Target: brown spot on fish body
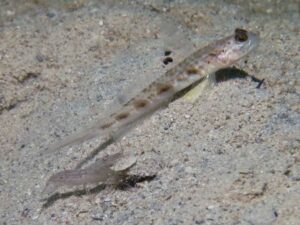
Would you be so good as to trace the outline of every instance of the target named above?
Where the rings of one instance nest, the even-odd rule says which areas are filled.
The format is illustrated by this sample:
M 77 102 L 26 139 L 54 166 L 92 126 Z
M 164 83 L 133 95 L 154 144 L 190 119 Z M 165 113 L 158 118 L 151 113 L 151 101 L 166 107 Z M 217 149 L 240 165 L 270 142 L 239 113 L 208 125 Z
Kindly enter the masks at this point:
M 217 48 L 215 49 L 208 54 L 208 58 L 209 57 L 213 58 L 218 56 L 222 51 L 225 51 L 223 49 L 219 49 Z
M 216 57 L 217 55 L 218 54 L 214 52 L 210 52 L 212 53 L 209 53 L 209 57 Z
M 168 91 L 172 89 L 173 87 L 174 86 L 170 84 L 160 83 L 161 84 L 157 84 L 157 94 L 159 95 Z
M 106 129 L 110 127 L 114 124 L 114 121 L 113 121 L 106 123 L 101 126 L 102 129 Z
M 128 118 L 128 116 L 131 114 L 128 112 L 121 112 L 123 113 L 118 113 L 120 114 L 116 115 L 115 119 L 118 120 L 122 120 Z
M 143 108 L 145 107 L 150 103 L 149 100 L 145 99 L 138 99 L 134 101 L 133 104 L 136 109 Z
M 186 76 L 183 74 L 182 74 L 176 77 L 177 82 L 178 81 L 182 81 L 187 80 L 187 76 Z
M 194 75 L 199 73 L 199 71 L 197 67 L 193 66 L 189 66 L 186 71 L 188 75 Z

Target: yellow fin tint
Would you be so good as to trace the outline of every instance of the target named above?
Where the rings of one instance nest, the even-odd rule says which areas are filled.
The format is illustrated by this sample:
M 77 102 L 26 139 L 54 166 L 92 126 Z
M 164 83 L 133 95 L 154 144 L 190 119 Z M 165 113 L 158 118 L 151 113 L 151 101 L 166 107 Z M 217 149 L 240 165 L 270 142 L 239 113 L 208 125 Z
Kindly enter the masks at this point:
M 197 85 L 194 87 L 183 96 L 183 99 L 193 103 L 199 98 L 199 96 L 216 83 L 215 74 L 213 73 L 214 74 L 207 75 L 206 78 Z

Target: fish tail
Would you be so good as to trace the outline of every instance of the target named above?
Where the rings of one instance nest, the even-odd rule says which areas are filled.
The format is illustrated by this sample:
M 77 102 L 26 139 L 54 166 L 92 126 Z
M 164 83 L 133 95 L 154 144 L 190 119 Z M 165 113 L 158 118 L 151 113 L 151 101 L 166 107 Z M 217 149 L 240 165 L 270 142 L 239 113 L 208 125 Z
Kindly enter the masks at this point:
M 94 138 L 97 136 L 101 136 L 105 134 L 101 129 L 92 127 L 94 128 L 91 128 L 84 130 L 81 131 L 76 134 L 70 136 L 56 143 L 49 145 L 47 149 L 46 148 L 46 153 L 52 153 L 64 147 L 71 145 L 78 144 L 83 142 Z

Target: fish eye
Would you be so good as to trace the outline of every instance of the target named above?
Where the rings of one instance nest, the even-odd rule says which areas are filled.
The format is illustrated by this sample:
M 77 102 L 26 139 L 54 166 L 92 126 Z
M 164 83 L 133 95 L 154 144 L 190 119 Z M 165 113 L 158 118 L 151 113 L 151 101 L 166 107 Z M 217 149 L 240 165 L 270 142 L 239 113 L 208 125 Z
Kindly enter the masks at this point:
M 243 29 L 237 28 L 235 31 L 235 35 L 234 37 L 237 42 L 244 42 L 248 40 L 248 38 L 247 31 Z

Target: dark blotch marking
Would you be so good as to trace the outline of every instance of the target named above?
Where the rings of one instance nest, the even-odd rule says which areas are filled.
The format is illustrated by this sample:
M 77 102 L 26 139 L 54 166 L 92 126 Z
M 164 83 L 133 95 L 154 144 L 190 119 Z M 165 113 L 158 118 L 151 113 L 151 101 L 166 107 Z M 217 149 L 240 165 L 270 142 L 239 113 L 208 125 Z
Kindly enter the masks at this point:
M 199 72 L 198 68 L 194 67 L 195 66 L 192 66 L 188 67 L 186 71 L 188 75 L 194 75 L 199 73 Z
M 136 109 L 142 108 L 146 107 L 149 103 L 150 102 L 146 99 L 138 99 L 134 101 L 133 104 Z
M 158 84 L 157 89 L 157 94 L 159 95 L 168 91 L 173 87 L 171 84 L 165 84 L 161 83 L 163 84 Z
M 210 54 L 209 52 L 209 57 L 216 57 L 218 55 L 216 53 L 212 52 Z
M 121 113 L 117 115 L 116 115 L 115 119 L 118 120 L 122 120 L 128 118 L 128 116 L 131 114 L 128 112 L 123 112 Z
M 170 50 L 166 50 L 164 53 L 165 56 L 167 56 L 171 55 L 172 52 Z
M 216 57 L 222 52 L 224 52 L 224 49 L 220 50 L 221 49 L 214 49 L 214 51 L 210 52 L 208 56 L 211 57 Z
M 239 42 L 242 42 L 247 41 L 248 38 L 247 31 L 239 28 L 238 27 L 235 31 L 235 40 Z
M 107 123 L 101 126 L 102 129 L 105 129 L 111 127 L 114 123 L 115 122 L 111 122 Z
M 169 57 L 165 57 L 167 58 L 164 58 L 163 63 L 166 65 L 172 62 L 173 62 L 173 58 Z

